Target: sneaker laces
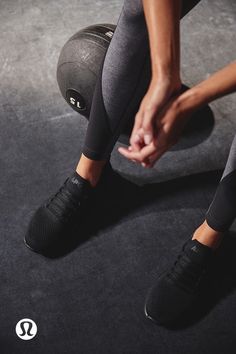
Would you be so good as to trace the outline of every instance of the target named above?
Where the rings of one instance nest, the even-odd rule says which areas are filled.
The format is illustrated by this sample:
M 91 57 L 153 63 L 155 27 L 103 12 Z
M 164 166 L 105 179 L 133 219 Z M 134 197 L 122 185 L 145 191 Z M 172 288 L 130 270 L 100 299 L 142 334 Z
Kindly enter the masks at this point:
M 201 279 L 206 270 L 205 269 L 203 265 L 193 261 L 186 254 L 184 249 L 183 248 L 174 263 L 170 269 L 167 273 L 167 275 L 171 280 L 175 281 L 177 285 L 181 287 L 185 290 L 189 292 L 194 292 L 197 287 L 198 286 Z
M 72 215 L 79 214 L 80 214 L 81 210 L 80 206 L 82 201 L 82 200 L 87 198 L 86 194 L 79 200 L 75 198 L 73 194 L 66 188 L 66 184 L 69 178 L 70 177 L 68 177 L 63 184 L 55 194 L 47 201 L 46 206 L 53 214 L 60 218 L 67 219 L 69 219 Z

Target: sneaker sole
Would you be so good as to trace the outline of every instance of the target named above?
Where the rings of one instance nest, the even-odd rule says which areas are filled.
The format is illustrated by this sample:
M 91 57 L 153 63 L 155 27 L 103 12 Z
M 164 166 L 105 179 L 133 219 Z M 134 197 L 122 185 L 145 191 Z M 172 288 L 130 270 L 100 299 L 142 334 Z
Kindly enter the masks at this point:
M 148 293 L 145 301 L 144 308 L 144 313 L 146 318 L 150 320 L 157 325 L 164 325 L 160 322 L 159 322 L 148 314 L 146 306 L 147 305 L 147 301 L 149 293 L 148 291 Z M 165 270 L 161 272 L 157 278 L 156 281 L 164 274 L 166 273 L 166 270 Z M 151 290 L 152 289 L 148 290 L 151 291 Z
M 154 318 L 149 315 L 146 308 L 146 304 L 145 302 L 144 309 L 144 313 L 146 318 L 150 320 L 154 323 L 158 325 L 161 325 L 161 323 L 157 322 Z
M 33 252 L 37 254 L 41 254 L 40 253 L 31 247 L 27 242 L 25 236 L 23 240 L 25 245 L 25 246 Z

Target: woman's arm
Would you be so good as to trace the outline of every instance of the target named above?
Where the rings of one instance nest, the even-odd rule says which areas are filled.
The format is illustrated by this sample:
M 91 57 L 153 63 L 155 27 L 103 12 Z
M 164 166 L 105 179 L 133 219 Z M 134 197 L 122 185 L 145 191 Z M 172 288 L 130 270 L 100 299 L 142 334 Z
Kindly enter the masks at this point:
M 146 167 L 152 167 L 157 160 L 174 144 L 177 142 L 189 117 L 197 110 L 208 103 L 218 98 L 234 92 L 236 92 L 236 62 L 233 62 L 228 65 L 208 78 L 182 94 L 172 98 L 166 105 L 156 118 L 155 122 L 157 133 L 156 137 L 150 144 L 145 146 L 139 151 L 135 151 L 130 148 L 126 149 L 120 147 L 119 150 L 123 155 L 129 159 L 137 161 Z
M 236 60 L 225 67 L 215 73 L 205 80 L 188 90 L 186 92 L 179 96 L 177 100 L 180 107 L 186 110 L 188 106 L 190 110 L 197 109 L 216 99 L 231 93 L 236 92 Z
M 148 30 L 150 51 L 151 55 L 152 77 L 157 80 L 161 77 L 168 78 L 173 81 L 180 82 L 180 24 L 181 2 L 180 0 L 143 0 L 143 5 L 146 22 Z
M 152 76 L 148 90 L 142 101 L 138 112 L 135 117 L 135 121 L 130 140 L 133 150 L 139 150 L 145 144 L 149 144 L 154 135 L 153 125 L 153 121 L 156 115 L 173 94 L 179 91 L 181 87 L 180 70 L 179 30 L 180 22 L 181 0 L 143 0 L 143 5 L 149 38 L 151 62 Z

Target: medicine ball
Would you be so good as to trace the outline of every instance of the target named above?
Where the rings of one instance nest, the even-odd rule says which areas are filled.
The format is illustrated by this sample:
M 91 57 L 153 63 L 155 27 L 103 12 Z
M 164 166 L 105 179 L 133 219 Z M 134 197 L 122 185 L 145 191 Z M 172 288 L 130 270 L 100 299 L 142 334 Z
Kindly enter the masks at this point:
M 63 47 L 60 54 L 57 67 L 57 81 L 62 95 L 70 106 L 76 111 L 88 119 L 89 115 L 98 72 L 101 64 L 109 45 L 116 26 L 112 24 L 98 24 L 89 26 L 79 31 L 68 40 Z
M 98 24 L 89 26 L 79 31 L 68 40 L 63 47 L 60 54 L 57 67 L 57 81 L 63 97 L 72 108 L 79 113 L 89 119 L 90 110 L 98 73 L 116 27 L 114 24 Z M 182 150 L 199 144 L 210 135 L 214 125 L 214 121 L 212 113 L 209 107 L 204 107 L 194 115 L 187 125 L 179 142 L 173 146 L 171 150 Z M 133 126 L 133 121 L 129 120 L 117 140 L 129 146 L 129 139 Z M 149 63 L 144 72 L 149 72 Z

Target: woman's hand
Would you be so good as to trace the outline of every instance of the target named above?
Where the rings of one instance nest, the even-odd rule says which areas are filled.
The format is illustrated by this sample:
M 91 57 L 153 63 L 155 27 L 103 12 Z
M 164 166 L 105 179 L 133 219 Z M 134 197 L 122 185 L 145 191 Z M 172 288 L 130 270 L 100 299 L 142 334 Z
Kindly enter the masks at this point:
M 159 114 L 153 121 L 153 124 L 155 132 L 153 139 L 149 144 L 144 145 L 139 149 L 134 149 L 131 145 L 127 148 L 121 147 L 118 150 L 122 155 L 133 161 L 141 163 L 145 167 L 152 167 L 157 160 L 172 146 L 178 141 L 188 119 L 195 110 L 194 98 L 186 92 L 183 94 L 172 97 Z
M 151 0 L 142 0 L 143 8 L 148 32 L 150 52 L 152 78 L 147 92 L 141 103 L 140 108 L 135 118 L 135 122 L 130 141 L 132 150 L 136 151 L 140 151 L 144 145 L 149 145 L 155 134 L 155 127 L 154 123 L 157 115 L 172 96 L 181 88 L 180 71 L 180 21 L 182 5 L 182 0 L 163 0 L 159 1 Z
M 152 140 L 155 134 L 155 123 L 157 115 L 168 101 L 170 97 L 179 93 L 181 88 L 181 80 L 172 81 L 167 77 L 163 79 L 152 79 L 149 88 L 142 101 L 139 110 L 136 115 L 133 129 L 130 138 L 130 142 L 131 146 L 134 151 L 139 151 L 144 145 L 148 145 Z

